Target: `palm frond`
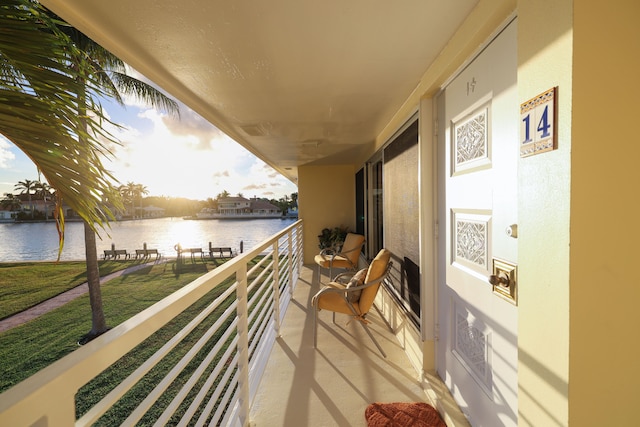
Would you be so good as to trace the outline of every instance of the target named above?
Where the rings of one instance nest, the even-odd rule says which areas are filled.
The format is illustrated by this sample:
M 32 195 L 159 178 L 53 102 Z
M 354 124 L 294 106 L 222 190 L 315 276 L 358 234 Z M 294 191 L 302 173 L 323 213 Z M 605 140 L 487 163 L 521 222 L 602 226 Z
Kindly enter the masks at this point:
M 10 140 L 34 162 L 61 199 L 90 224 L 97 231 L 96 225 L 103 228 L 114 215 L 102 202 L 103 196 L 112 192 L 113 176 L 102 166 L 101 157 L 109 155 L 108 144 L 118 142 L 102 128 L 102 124 L 108 121 L 96 99 L 105 94 L 96 78 L 80 79 L 77 70 L 70 66 L 69 58 L 80 54 L 79 50 L 59 29 L 56 22 L 50 18 L 39 4 L 26 0 L 4 0 L 0 6 L 0 132 Z M 79 114 L 75 95 L 87 89 L 87 114 Z M 59 210 L 61 224 L 64 224 L 61 210 Z
M 142 81 L 121 72 L 110 70 L 109 75 L 114 84 L 122 94 L 133 96 L 155 108 L 177 117 L 180 115 L 178 103 L 150 85 Z

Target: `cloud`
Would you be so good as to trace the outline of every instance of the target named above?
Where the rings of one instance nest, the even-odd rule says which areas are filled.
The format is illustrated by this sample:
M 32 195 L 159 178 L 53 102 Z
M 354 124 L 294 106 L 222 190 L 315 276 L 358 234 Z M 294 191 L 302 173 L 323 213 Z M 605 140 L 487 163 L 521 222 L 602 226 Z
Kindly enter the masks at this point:
M 295 186 L 266 164 L 188 107 L 180 104 L 180 118 L 173 117 L 149 107 L 138 99 L 127 97 L 125 101 L 126 109 L 111 103 L 105 103 L 114 122 L 120 123 L 121 128 L 109 128 L 110 132 L 120 141 L 122 145 L 108 145 L 113 153 L 106 166 L 120 182 L 135 182 L 146 186 L 150 194 L 190 198 L 202 200 L 215 196 L 224 190 L 232 194 L 251 192 L 248 196 L 266 197 L 277 191 L 281 196 L 296 191 Z M 150 84 L 148 79 L 131 69 L 130 75 Z
M 10 165 L 11 161 L 15 160 L 15 154 L 9 149 L 13 146 L 4 136 L 0 135 L 0 169 L 7 169 Z

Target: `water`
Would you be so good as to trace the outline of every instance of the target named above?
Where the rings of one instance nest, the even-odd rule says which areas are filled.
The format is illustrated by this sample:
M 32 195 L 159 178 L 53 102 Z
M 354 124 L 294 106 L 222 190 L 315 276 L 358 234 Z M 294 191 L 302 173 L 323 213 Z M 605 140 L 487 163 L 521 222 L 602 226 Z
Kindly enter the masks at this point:
M 116 249 L 124 249 L 134 254 L 136 249 L 142 249 L 145 242 L 150 250 L 155 248 L 165 256 L 176 256 L 175 246 L 178 242 L 185 248 L 195 247 L 208 248 L 210 241 L 213 246 L 231 247 L 239 252 L 240 242 L 244 241 L 244 249 L 248 250 L 294 222 L 294 219 L 211 220 L 184 220 L 180 218 L 159 218 L 152 219 L 112 222 L 109 232 L 100 231 L 101 240 L 97 237 L 97 248 L 99 256 L 114 243 Z M 55 260 L 58 254 L 58 236 L 54 222 L 46 223 L 0 223 L 0 262 L 14 261 Z M 60 260 L 85 260 L 85 253 L 83 224 L 78 222 L 66 223 L 64 250 Z

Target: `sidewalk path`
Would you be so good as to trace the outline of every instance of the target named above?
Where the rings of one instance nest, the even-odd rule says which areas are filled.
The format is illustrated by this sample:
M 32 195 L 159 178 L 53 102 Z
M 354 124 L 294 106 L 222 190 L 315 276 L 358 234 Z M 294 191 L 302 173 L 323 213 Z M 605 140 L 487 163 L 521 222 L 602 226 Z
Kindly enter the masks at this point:
M 42 302 L 37 305 L 23 311 L 15 314 L 0 321 L 0 333 L 4 332 L 15 327 L 32 320 L 42 315 L 67 303 L 88 292 L 88 285 L 86 282 L 56 296 Z M 108 281 L 121 276 L 155 264 L 166 262 L 166 259 L 159 260 L 137 265 L 121 270 L 112 273 L 101 278 L 99 283 L 103 284 Z

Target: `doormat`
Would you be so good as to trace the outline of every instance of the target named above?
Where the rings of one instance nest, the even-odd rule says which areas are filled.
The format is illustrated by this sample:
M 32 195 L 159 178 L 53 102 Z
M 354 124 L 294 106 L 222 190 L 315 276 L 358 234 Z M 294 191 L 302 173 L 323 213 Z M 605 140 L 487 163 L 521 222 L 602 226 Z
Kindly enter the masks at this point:
M 435 408 L 423 402 L 407 403 L 398 402 L 396 403 L 373 403 L 368 406 L 365 411 L 365 416 L 368 427 L 446 427 L 446 425 Z

